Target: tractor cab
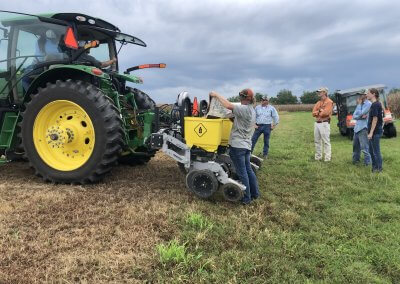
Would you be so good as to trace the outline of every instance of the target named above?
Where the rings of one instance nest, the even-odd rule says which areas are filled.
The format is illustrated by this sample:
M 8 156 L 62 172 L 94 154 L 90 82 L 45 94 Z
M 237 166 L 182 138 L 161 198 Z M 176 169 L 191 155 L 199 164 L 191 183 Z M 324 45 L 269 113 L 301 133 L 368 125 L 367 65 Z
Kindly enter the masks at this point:
M 342 90 L 337 90 L 335 93 L 336 100 L 338 121 L 338 125 L 340 133 L 344 136 L 348 136 L 349 140 L 353 138 L 354 131 L 354 127 L 357 121 L 353 119 L 353 114 L 356 108 L 357 104 L 357 100 L 360 95 L 364 93 L 366 89 L 374 88 L 378 90 L 380 94 L 380 100 L 383 106 L 384 112 L 384 135 L 387 137 L 396 137 L 396 131 L 395 127 L 393 123 L 393 119 L 392 114 L 388 106 L 387 97 L 385 93 L 386 86 L 381 84 L 379 85 L 374 85 L 361 87 Z

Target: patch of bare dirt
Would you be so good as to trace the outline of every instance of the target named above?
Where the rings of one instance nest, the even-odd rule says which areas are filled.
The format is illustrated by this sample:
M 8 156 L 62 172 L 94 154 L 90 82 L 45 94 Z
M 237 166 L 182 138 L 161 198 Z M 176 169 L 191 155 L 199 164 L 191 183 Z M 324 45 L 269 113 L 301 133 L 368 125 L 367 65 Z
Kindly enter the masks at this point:
M 105 282 L 140 281 L 141 277 L 150 275 L 154 265 L 156 244 L 171 239 L 176 229 L 168 220 L 168 216 L 179 208 L 182 203 L 191 203 L 195 198 L 186 192 L 183 175 L 179 171 L 176 163 L 162 154 L 158 155 L 146 165 L 133 167 L 119 166 L 99 184 L 84 186 L 56 185 L 47 183 L 34 176 L 27 163 L 13 163 L 0 167 L 1 182 L 0 187 L 0 283 L 27 282 L 72 282 L 76 281 Z

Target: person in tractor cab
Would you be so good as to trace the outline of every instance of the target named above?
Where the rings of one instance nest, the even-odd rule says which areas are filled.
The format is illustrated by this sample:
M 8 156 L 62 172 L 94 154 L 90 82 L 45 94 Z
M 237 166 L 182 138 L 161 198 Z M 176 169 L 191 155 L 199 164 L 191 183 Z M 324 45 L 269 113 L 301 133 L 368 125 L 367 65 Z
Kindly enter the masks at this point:
M 250 89 L 244 89 L 239 93 L 240 105 L 235 105 L 214 91 L 210 92 L 210 97 L 213 97 L 219 100 L 224 107 L 232 111 L 234 118 L 233 124 L 229 140 L 230 147 L 229 152 L 230 157 L 235 167 L 238 176 L 241 182 L 246 188 L 244 196 L 241 201 L 244 204 L 249 204 L 253 199 L 257 199 L 259 196 L 259 191 L 257 178 L 251 166 L 250 159 L 252 144 L 251 138 L 254 131 L 254 127 L 256 120 L 256 115 L 253 107 L 254 101 L 254 92 Z
M 37 63 L 45 61 L 61 59 L 63 58 L 63 53 L 60 51 L 59 46 L 58 38 L 59 38 L 53 30 L 50 29 L 46 31 L 45 36 L 40 36 L 36 44 L 35 49 L 35 55 L 38 56 L 35 63 Z
M 54 30 L 48 29 L 44 34 L 40 35 L 36 43 L 35 48 L 35 54 L 36 56 L 33 61 L 31 65 L 27 67 L 24 71 L 24 75 L 22 79 L 22 86 L 25 91 L 27 90 L 31 82 L 33 81 L 34 77 L 43 72 L 43 67 L 33 71 L 37 63 L 38 64 L 47 61 L 62 59 L 64 54 L 60 50 L 59 45 L 59 41 L 60 35 L 57 35 Z
M 333 102 L 328 96 L 328 88 L 324 87 L 317 90 L 320 100 L 315 105 L 312 112 L 313 117 L 315 117 L 314 133 L 315 151 L 315 160 L 319 161 L 322 160 L 322 143 L 324 146 L 325 157 L 324 161 L 328 163 L 331 159 L 330 129 L 330 121 L 332 114 L 333 106 Z
M 353 114 L 353 119 L 357 121 L 354 128 L 353 147 L 353 165 L 360 162 L 361 151 L 364 155 L 364 165 L 367 166 L 371 164 L 371 156 L 369 150 L 368 134 L 367 130 L 368 126 L 368 113 L 371 106 L 371 102 L 367 99 L 366 92 L 360 96 L 357 101 L 357 106 Z
M 89 54 L 90 50 L 91 49 L 88 49 L 80 55 L 77 60 L 77 62 L 82 63 L 88 63 L 93 66 L 97 68 L 106 68 L 117 62 L 117 60 L 115 57 L 109 60 L 101 62 L 102 61 L 99 61 L 94 57 Z M 80 48 L 83 48 L 85 46 L 86 42 L 87 41 L 79 41 L 78 44 Z

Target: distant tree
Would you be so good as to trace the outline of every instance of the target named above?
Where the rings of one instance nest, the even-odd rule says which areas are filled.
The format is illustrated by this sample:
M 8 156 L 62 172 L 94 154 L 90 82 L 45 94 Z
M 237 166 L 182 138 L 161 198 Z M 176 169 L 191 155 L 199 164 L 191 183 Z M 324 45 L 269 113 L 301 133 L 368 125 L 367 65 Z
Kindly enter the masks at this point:
M 276 98 L 276 103 L 274 100 L 274 103 L 279 104 L 294 104 L 298 103 L 298 101 L 297 97 L 293 95 L 291 91 L 286 89 L 284 89 L 279 91 Z
M 315 92 L 304 91 L 302 96 L 300 98 L 301 103 L 306 104 L 315 104 L 319 99 L 317 92 L 313 91 Z
M 228 101 L 233 102 L 240 102 L 240 97 L 238 96 L 232 96 L 234 97 L 230 97 L 229 96 Z M 261 101 L 263 96 L 265 96 L 261 93 L 257 93 L 256 92 L 255 97 L 256 102 L 260 102 Z
M 392 88 L 389 92 L 388 94 L 399 93 L 400 92 L 400 88 Z
M 270 97 L 269 100 L 270 103 L 273 104 L 279 104 L 277 102 L 277 98 L 275 97 Z
M 256 102 L 260 102 L 262 99 L 262 98 L 264 95 L 260 93 L 256 93 L 255 96 L 255 98 Z
M 335 104 L 336 102 L 336 98 L 335 94 L 329 94 L 328 96 Z
M 231 102 L 240 102 L 240 100 L 239 96 L 232 96 L 234 97 L 229 97 L 227 100 Z

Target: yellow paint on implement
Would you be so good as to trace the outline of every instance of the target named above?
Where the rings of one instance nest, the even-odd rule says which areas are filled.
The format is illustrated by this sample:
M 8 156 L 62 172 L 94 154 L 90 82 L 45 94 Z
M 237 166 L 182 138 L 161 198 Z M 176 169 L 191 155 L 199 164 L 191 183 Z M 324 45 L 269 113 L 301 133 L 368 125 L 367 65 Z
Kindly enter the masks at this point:
M 43 161 L 49 166 L 57 170 L 64 171 L 71 171 L 77 169 L 85 164 L 92 154 L 95 143 L 95 131 L 91 119 L 84 109 L 74 102 L 66 100 L 56 100 L 44 106 L 40 111 L 35 120 L 33 128 L 33 134 L 34 144 L 37 152 Z
M 189 147 L 196 146 L 201 148 L 208 152 L 216 152 L 219 146 L 227 146 L 232 126 L 232 122 L 228 119 L 209 119 L 201 117 L 184 117 L 184 127 L 185 139 L 186 143 Z

